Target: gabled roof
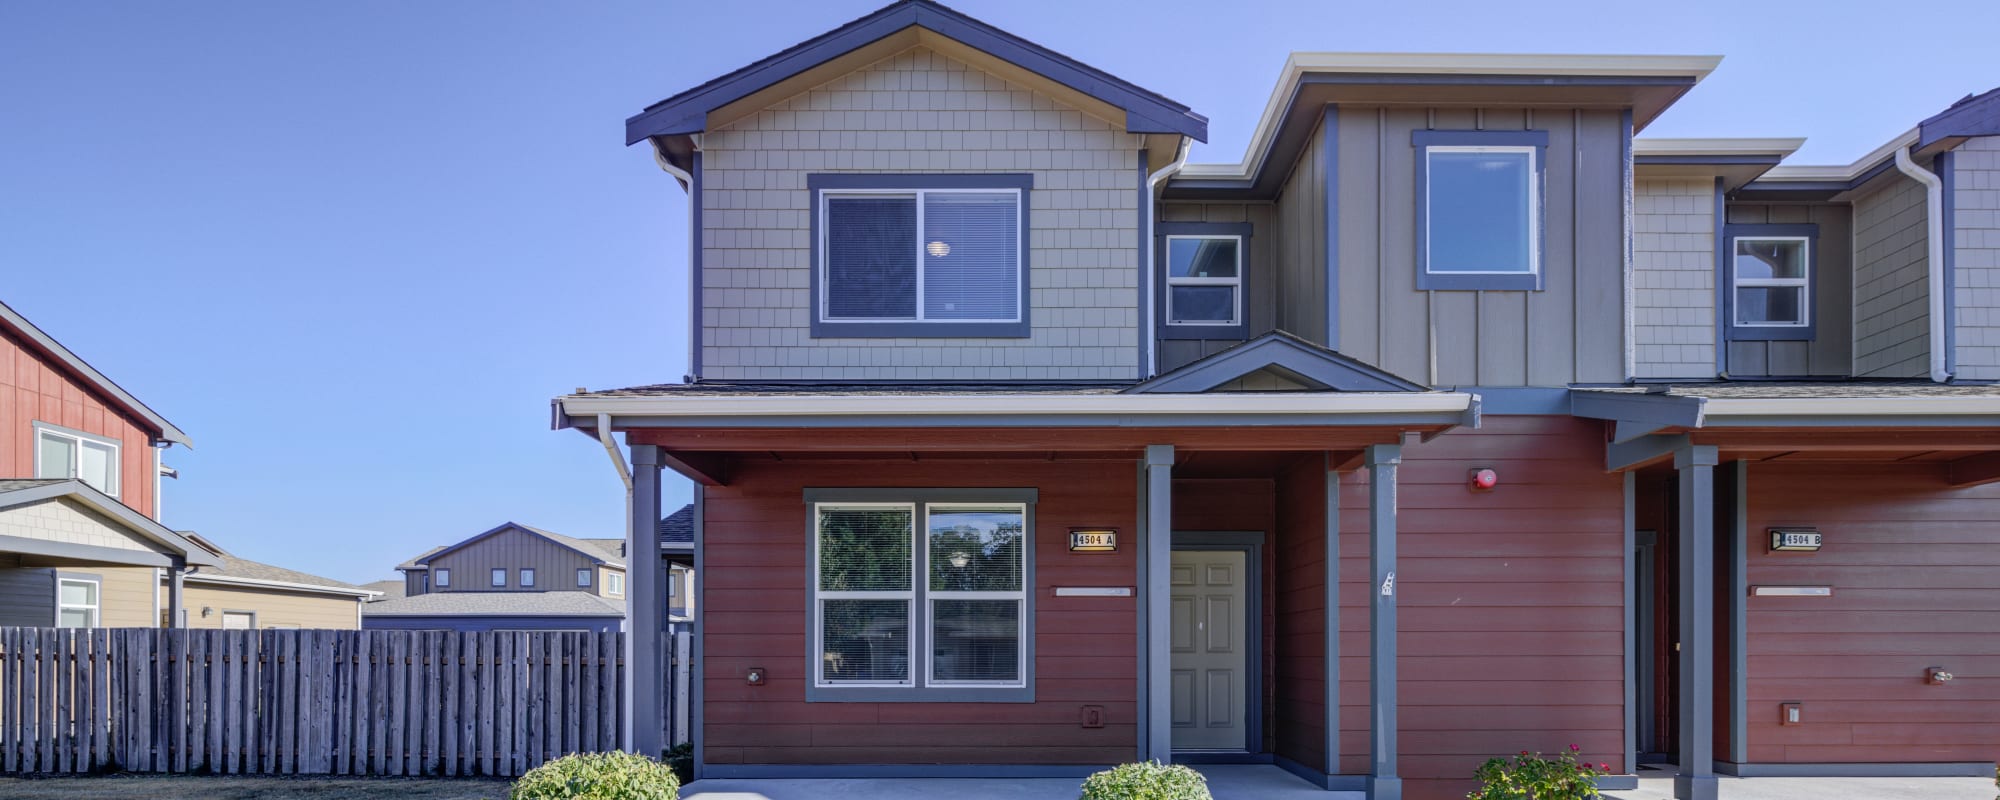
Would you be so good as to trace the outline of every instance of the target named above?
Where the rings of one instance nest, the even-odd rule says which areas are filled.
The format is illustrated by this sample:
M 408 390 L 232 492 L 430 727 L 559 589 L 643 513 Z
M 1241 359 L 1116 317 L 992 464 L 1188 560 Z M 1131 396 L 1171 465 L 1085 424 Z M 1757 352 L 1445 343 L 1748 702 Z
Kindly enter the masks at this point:
M 339 595 L 351 597 L 368 597 L 377 594 L 376 590 L 277 566 L 226 555 L 219 556 L 222 564 L 212 567 L 205 567 L 186 576 L 186 582 Z
M 27 345 L 60 365 L 74 377 L 88 385 L 121 411 L 144 422 L 157 438 L 192 448 L 191 439 L 183 432 L 47 334 L 5 304 L 0 302 L 0 327 L 25 341 Z
M 682 550 L 693 550 L 693 504 L 687 504 L 660 520 L 657 528 L 660 544 L 663 549 Z
M 571 617 L 601 617 L 622 618 L 625 612 L 623 602 L 602 597 L 586 591 L 463 591 L 435 592 L 412 596 L 388 597 L 362 605 L 363 616 L 425 616 L 479 617 L 502 616 Z
M 1306 391 L 1371 392 L 1424 392 L 1428 388 L 1282 331 L 1274 331 L 1223 350 L 1129 388 L 1125 393 L 1207 393 L 1259 373 L 1271 374 Z
M 0 509 L 61 499 L 70 500 L 96 513 L 107 521 L 157 545 L 161 552 L 179 556 L 187 565 L 220 566 L 220 557 L 78 479 L 61 480 L 0 480 Z M 9 540 L 10 546 L 33 546 L 41 540 L 28 540 L 21 537 L 0 537 Z M 74 551 L 88 546 L 48 542 L 44 544 Z M 64 555 L 51 551 L 48 555 Z
M 420 569 L 427 568 L 433 560 L 509 530 L 517 530 L 540 537 L 601 564 L 623 568 L 625 564 L 622 554 L 622 540 L 610 539 L 581 539 L 515 523 L 510 521 L 451 545 L 434 548 L 398 566 L 399 570 Z
M 913 26 L 931 31 L 1125 112 L 1128 132 L 1179 134 L 1206 141 L 1207 120 L 1186 106 L 930 0 L 900 0 L 842 26 L 654 104 L 626 121 L 628 145 L 656 136 L 685 135 L 705 131 L 709 112 L 792 78 Z

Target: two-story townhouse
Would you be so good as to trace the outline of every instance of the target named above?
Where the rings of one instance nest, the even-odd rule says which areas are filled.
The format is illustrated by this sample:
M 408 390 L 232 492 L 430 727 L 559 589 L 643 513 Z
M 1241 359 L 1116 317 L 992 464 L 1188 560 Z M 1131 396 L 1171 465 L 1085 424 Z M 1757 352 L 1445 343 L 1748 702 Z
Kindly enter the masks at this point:
M 338 581 L 237 557 L 192 532 L 171 530 L 159 522 L 161 478 L 171 473 L 159 460 L 172 445 L 191 446 L 189 436 L 12 309 L 0 303 L 0 626 L 63 627 L 281 627 L 359 628 L 359 602 L 371 593 Z
M 1967 99 L 1849 168 L 1782 166 L 1797 141 L 1635 139 L 1717 65 L 1716 57 L 1293 54 L 1239 163 L 1186 164 L 1207 121 L 1178 103 L 934 3 L 906 0 L 646 108 L 626 128 L 690 194 L 691 374 L 685 382 L 558 397 L 555 423 L 599 439 L 628 486 L 634 542 L 652 537 L 663 468 L 695 481 L 691 526 L 703 618 L 696 628 L 695 760 L 697 776 L 1072 775 L 1129 760 L 1275 763 L 1324 788 L 1380 798 L 1457 796 L 1485 757 L 1574 745 L 1628 786 L 1643 761 L 1678 763 L 1677 796 L 1714 798 L 1717 775 L 1976 774 L 2000 754 L 2000 702 L 1980 674 L 1999 629 L 2000 497 L 2000 392 L 1990 386 L 1986 271 L 1998 267 L 1995 95 Z M 656 652 L 635 635 L 629 694 L 636 708 L 657 707 Z M 634 609 L 652 607 L 657 577 L 634 575 Z M 635 728 L 633 750 L 659 749 Z
M 363 608 L 364 627 L 371 629 L 452 629 L 457 630 L 556 629 L 620 630 L 624 621 L 629 566 L 624 539 L 576 538 L 510 521 L 450 545 L 435 547 L 397 566 L 402 579 L 372 584 L 384 593 Z M 676 521 L 670 517 L 659 522 L 660 543 L 652 543 L 671 588 L 664 607 L 668 621 L 684 620 L 689 609 L 680 587 L 691 586 L 686 556 L 663 545 Z

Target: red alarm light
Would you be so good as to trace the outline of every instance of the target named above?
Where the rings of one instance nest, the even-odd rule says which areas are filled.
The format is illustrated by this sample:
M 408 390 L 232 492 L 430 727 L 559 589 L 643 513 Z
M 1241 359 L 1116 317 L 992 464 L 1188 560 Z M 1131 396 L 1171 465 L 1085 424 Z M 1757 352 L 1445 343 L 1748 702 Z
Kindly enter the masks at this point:
M 1497 472 L 1490 468 L 1478 468 L 1470 471 L 1470 490 L 1483 492 L 1492 490 L 1497 486 L 1498 480 Z

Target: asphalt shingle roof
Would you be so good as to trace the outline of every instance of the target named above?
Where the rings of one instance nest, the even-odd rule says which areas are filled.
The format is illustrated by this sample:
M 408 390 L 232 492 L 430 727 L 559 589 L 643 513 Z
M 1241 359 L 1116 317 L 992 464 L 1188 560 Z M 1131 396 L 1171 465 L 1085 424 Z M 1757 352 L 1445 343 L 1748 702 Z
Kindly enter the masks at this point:
M 661 545 L 691 547 L 693 543 L 693 505 L 688 504 L 660 520 L 657 530 Z
M 358 592 L 363 591 L 363 587 L 303 572 L 223 554 L 218 556 L 222 564 L 218 567 L 203 567 L 189 577 L 197 580 L 204 575 L 231 577 L 299 584 Z
M 582 591 L 443 591 L 425 594 L 382 599 L 363 605 L 364 616 L 567 616 L 624 617 L 623 603 Z
M 406 593 L 406 581 L 399 579 L 390 579 L 370 582 L 362 585 L 363 588 L 382 593 L 373 602 L 404 597 Z
M 708 397 L 809 395 L 816 396 L 935 396 L 981 394 L 1023 395 L 1092 395 L 1115 394 L 1131 383 L 1113 384 L 1036 384 L 980 383 L 870 385 L 814 384 L 661 384 L 578 393 L 577 397 Z
M 0 492 L 9 492 L 39 487 L 64 482 L 65 479 L 0 479 Z

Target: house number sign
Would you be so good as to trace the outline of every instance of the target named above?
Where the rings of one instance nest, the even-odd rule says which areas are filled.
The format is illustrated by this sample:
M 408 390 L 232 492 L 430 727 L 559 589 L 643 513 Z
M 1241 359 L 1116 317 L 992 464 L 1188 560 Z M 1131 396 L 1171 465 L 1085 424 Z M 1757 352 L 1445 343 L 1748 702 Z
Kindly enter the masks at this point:
M 1822 545 L 1822 534 L 1813 529 L 1773 529 L 1769 531 L 1771 538 L 1770 551 L 1805 551 L 1810 552 L 1820 550 Z
M 1070 533 L 1070 551 L 1075 552 L 1115 552 L 1117 548 L 1117 534 L 1115 530 L 1091 529 L 1093 530 L 1073 529 Z

